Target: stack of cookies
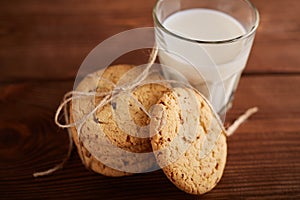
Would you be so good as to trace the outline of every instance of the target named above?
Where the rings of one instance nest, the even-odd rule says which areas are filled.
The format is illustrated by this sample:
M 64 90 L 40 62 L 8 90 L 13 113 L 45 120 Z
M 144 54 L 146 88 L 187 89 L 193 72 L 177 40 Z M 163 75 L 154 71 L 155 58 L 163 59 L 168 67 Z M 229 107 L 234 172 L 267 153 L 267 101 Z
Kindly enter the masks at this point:
M 148 172 L 160 167 L 171 182 L 180 189 L 191 194 L 202 194 L 212 190 L 221 178 L 225 167 L 227 152 L 227 147 L 224 129 L 218 118 L 207 101 L 199 92 L 187 87 L 179 87 L 173 88 L 168 84 L 155 82 L 150 80 L 163 80 L 162 75 L 153 73 L 149 75 L 146 80 L 129 92 L 117 95 L 108 103 L 99 107 L 93 115 L 85 119 L 84 126 L 71 128 L 73 139 L 83 164 L 89 169 L 104 175 L 116 177 L 130 175 L 136 172 Z M 76 91 L 87 92 L 95 92 L 95 94 L 108 94 L 114 90 L 135 67 L 130 65 L 115 65 L 91 74 L 83 79 L 77 87 Z M 70 110 L 70 122 L 79 121 L 90 113 L 98 104 L 102 102 L 106 95 L 95 95 L 95 96 L 73 101 Z M 130 159 L 128 155 L 134 155 Z

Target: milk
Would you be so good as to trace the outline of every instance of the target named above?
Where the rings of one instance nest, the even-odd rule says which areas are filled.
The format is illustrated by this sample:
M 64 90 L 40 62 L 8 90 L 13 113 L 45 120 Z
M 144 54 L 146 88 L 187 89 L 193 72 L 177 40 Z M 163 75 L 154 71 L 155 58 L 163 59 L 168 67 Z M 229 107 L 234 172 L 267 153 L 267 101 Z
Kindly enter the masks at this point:
M 156 39 L 159 50 L 159 58 L 161 63 L 175 69 L 181 73 L 189 80 L 191 84 L 205 95 L 211 102 L 218 113 L 223 110 L 230 101 L 233 94 L 237 86 L 241 73 L 246 64 L 251 47 L 253 38 L 246 40 L 239 40 L 232 42 L 217 44 L 198 43 L 184 40 L 165 32 L 160 29 L 156 29 Z M 246 32 L 243 26 L 234 18 L 224 13 L 215 10 L 197 8 L 177 12 L 171 15 L 163 22 L 163 26 L 170 32 L 182 37 L 194 40 L 207 41 L 215 41 L 230 40 L 245 34 Z

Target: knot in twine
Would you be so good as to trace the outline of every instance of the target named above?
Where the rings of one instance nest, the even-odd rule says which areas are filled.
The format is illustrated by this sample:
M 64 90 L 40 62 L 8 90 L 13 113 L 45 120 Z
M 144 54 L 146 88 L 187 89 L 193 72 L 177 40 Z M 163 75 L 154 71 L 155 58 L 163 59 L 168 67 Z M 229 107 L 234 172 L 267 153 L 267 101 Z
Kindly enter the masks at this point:
M 116 98 L 125 92 L 126 94 L 131 96 L 131 91 L 137 87 L 148 77 L 150 69 L 155 62 L 158 53 L 158 49 L 155 45 L 152 50 L 149 58 L 148 63 L 144 70 L 137 76 L 137 78 L 130 82 L 122 85 L 116 85 L 111 81 L 103 78 L 99 79 L 111 84 L 114 88 L 113 91 L 107 92 L 103 92 L 99 93 L 94 91 L 89 92 L 73 91 L 67 92 L 64 96 L 62 102 L 57 109 L 54 119 L 56 125 L 61 128 L 68 128 L 69 142 L 68 151 L 66 156 L 61 163 L 48 170 L 40 172 L 33 173 L 33 176 L 36 177 L 48 175 L 64 167 L 65 163 L 67 162 L 70 157 L 73 147 L 73 141 L 72 134 L 69 128 L 77 126 L 77 132 L 79 140 L 82 127 L 89 117 L 95 114 L 98 109 L 113 101 Z M 68 108 L 68 104 L 74 100 L 84 98 L 89 96 L 94 97 L 104 97 L 95 107 L 95 108 L 81 119 L 72 123 L 70 123 Z M 254 107 L 249 109 L 237 119 L 225 130 L 224 130 L 227 137 L 231 136 L 237 130 L 239 126 L 243 123 L 252 115 L 258 111 L 258 107 Z M 190 85 L 180 82 L 172 80 L 160 80 L 156 81 L 152 81 L 149 83 L 179 83 L 193 89 Z M 137 100 L 133 98 L 135 102 L 139 105 L 148 117 L 152 117 L 150 115 Z M 63 124 L 59 121 L 59 117 L 62 111 L 64 115 L 65 124 Z M 211 105 L 209 101 L 207 101 L 211 108 L 214 114 L 216 113 L 214 109 Z

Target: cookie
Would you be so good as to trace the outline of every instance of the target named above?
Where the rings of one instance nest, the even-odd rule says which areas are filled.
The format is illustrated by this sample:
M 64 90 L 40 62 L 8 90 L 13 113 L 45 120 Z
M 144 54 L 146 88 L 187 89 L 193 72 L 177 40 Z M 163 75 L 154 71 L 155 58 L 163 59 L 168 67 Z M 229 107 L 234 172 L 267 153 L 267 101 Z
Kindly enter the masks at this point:
M 73 140 L 77 148 L 78 153 L 82 161 L 86 168 L 91 170 L 97 173 L 107 176 L 114 177 L 118 177 L 122 176 L 131 175 L 131 173 L 128 173 L 111 168 L 105 165 L 95 158 L 84 146 L 85 145 L 80 144 L 78 139 L 78 135 L 77 131 L 75 127 L 71 127 L 70 130 L 72 134 Z M 73 123 L 73 120 L 71 116 L 70 118 L 70 122 Z
M 162 98 L 158 101 L 157 106 L 152 110 L 151 130 L 151 134 L 155 135 L 151 139 L 152 148 L 155 153 L 156 159 L 165 174 L 172 183 L 180 189 L 188 193 L 197 195 L 206 193 L 214 188 L 221 178 L 225 167 L 227 152 L 226 136 L 223 127 L 207 102 L 199 93 L 191 89 L 183 88 L 176 88 L 172 91 L 164 94 Z
M 130 65 L 116 65 L 109 67 L 103 71 L 97 72 L 86 77 L 78 86 L 76 90 L 83 92 L 96 92 L 97 96 L 88 96 L 78 99 L 73 99 L 71 113 L 75 121 L 79 121 L 86 117 L 80 132 L 80 140 L 84 149 L 81 157 L 88 167 L 99 173 L 110 176 L 119 176 L 148 171 L 156 164 L 155 158 L 152 152 L 149 136 L 149 130 L 148 126 L 150 119 L 146 113 L 149 108 L 158 101 L 158 100 L 168 88 L 163 85 L 155 84 L 139 83 L 129 94 L 122 92 L 110 102 L 98 109 L 94 115 L 88 115 L 104 98 L 101 94 L 112 95 L 119 83 L 126 84 L 130 75 L 121 80 L 130 71 L 141 73 L 139 70 L 135 71 L 135 67 Z M 161 75 L 153 73 L 146 80 L 162 79 Z M 134 72 L 131 78 L 137 78 Z M 74 140 L 77 140 L 73 133 Z
M 149 134 L 149 130 L 148 126 L 150 122 L 150 118 L 146 113 L 162 96 L 166 92 L 170 90 L 166 85 L 160 84 L 144 84 L 142 83 L 131 92 L 131 96 L 124 94 L 117 98 L 112 103 L 108 104 L 97 110 L 96 117 L 103 131 L 113 144 L 127 151 L 137 153 L 152 152 Z M 100 81 L 97 90 L 99 93 L 111 90 L 113 89 L 113 85 L 117 85 L 119 81 L 123 82 L 136 77 L 141 72 L 142 68 L 138 69 L 132 73 L 126 74 L 126 77 L 121 80 L 122 76 L 131 69 L 130 67 L 121 65 L 110 67 L 103 73 L 102 78 L 113 82 L 110 84 L 104 81 Z M 160 80 L 163 78 L 158 74 L 151 74 L 146 80 Z M 99 98 L 96 104 L 100 102 L 102 98 Z
M 83 163 L 86 167 L 86 168 L 91 170 L 95 172 L 106 176 L 117 177 L 129 175 L 131 175 L 131 173 L 127 173 L 122 171 L 116 170 L 105 165 L 92 155 L 85 147 L 82 143 L 82 141 L 80 145 L 78 138 L 78 135 L 76 127 L 71 127 L 70 129 L 74 143 L 77 147 L 78 153 Z M 89 75 L 86 77 L 81 81 L 76 89 L 76 91 L 87 92 L 94 90 L 95 90 L 98 83 L 99 78 L 103 72 L 105 70 L 101 70 Z M 83 106 L 82 108 L 81 106 L 82 110 L 81 114 L 80 112 L 80 109 L 77 109 L 71 106 L 74 104 L 71 104 L 70 109 L 70 123 L 74 123 L 73 116 L 73 111 L 78 112 L 80 113 L 80 114 L 77 115 L 81 116 L 87 113 L 89 109 L 90 108 Z M 93 98 L 89 98 L 91 99 L 87 99 L 88 104 L 93 105 Z M 91 121 L 86 123 L 88 127 L 89 125 L 90 127 L 91 123 L 96 123 L 93 121 Z

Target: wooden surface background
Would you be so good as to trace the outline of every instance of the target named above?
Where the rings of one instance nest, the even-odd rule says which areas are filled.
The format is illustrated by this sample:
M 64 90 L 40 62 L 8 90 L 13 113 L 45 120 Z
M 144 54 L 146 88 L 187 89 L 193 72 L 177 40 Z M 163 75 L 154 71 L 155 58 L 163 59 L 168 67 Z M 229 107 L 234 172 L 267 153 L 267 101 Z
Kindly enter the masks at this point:
M 0 199 L 141 199 L 300 199 L 300 49 L 300 0 L 252 0 L 261 13 L 261 21 L 250 59 L 241 79 L 233 107 L 227 115 L 226 121 L 229 123 L 249 107 L 258 106 L 260 111 L 239 128 L 235 135 L 228 139 L 228 159 L 223 178 L 214 190 L 200 197 L 185 194 L 170 183 L 161 171 L 122 178 L 108 178 L 88 171 L 83 167 L 75 149 L 65 168 L 48 177 L 32 178 L 32 172 L 48 169 L 61 161 L 66 156 L 68 140 L 66 131 L 56 127 L 53 121 L 55 111 L 64 93 L 72 89 L 76 73 L 85 56 L 100 42 L 113 35 L 132 28 L 153 26 L 151 11 L 155 0 L 0 0 L 0 162 Z

